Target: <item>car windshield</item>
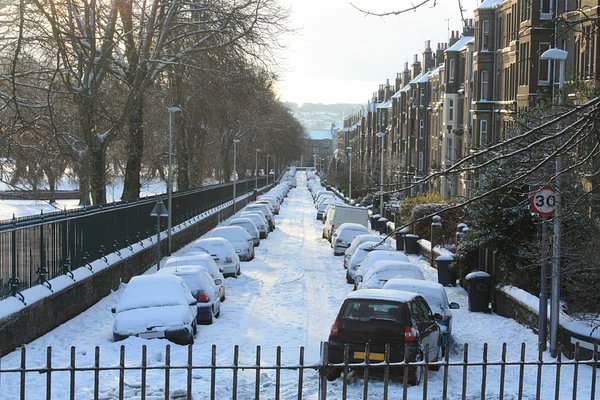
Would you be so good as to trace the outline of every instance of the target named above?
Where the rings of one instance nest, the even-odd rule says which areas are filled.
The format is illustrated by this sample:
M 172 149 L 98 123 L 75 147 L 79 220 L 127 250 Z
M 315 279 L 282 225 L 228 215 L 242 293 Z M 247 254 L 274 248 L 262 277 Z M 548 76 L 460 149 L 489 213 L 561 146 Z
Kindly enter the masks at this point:
M 409 325 L 409 320 L 408 309 L 404 303 L 399 303 L 372 301 L 361 299 L 356 299 L 347 302 L 343 312 L 343 319 L 363 321 L 371 321 L 375 320 L 382 321 L 387 321 L 404 325 Z

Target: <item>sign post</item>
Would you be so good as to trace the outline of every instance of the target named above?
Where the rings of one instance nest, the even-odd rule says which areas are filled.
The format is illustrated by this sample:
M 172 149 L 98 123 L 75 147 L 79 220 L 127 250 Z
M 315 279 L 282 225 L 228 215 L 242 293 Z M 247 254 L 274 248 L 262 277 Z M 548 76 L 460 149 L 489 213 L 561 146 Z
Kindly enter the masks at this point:
M 533 193 L 530 199 L 532 210 L 540 216 L 542 224 L 541 229 L 541 256 L 540 291 L 538 311 L 538 345 L 539 351 L 545 351 L 547 347 L 547 306 L 548 302 L 547 285 L 547 244 L 548 240 L 547 225 L 547 218 L 554 214 L 557 203 L 558 192 L 553 188 L 549 186 L 545 186 Z M 556 294 L 552 293 L 553 301 Z M 553 317 L 552 324 L 555 322 Z
M 160 261 L 161 257 L 160 246 L 160 217 L 169 217 L 169 212 L 162 201 L 160 200 L 155 204 L 149 216 L 156 217 L 157 234 L 156 253 L 156 258 L 157 272 L 160 268 Z

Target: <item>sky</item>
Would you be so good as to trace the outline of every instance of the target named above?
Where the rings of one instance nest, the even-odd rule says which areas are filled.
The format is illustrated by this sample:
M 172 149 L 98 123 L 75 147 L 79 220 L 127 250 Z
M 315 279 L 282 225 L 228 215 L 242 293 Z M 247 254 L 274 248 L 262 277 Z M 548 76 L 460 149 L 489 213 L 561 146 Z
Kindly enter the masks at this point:
M 281 100 L 299 103 L 343 103 L 366 104 L 381 83 L 388 79 L 392 82 L 398 72 L 402 71 L 405 61 L 412 63 L 413 55 L 423 51 L 426 40 L 431 40 L 432 49 L 436 48 L 438 43 L 447 42 L 448 30 L 463 30 L 457 0 L 438 0 L 436 8 L 426 5 L 416 11 L 394 16 L 381 17 L 364 15 L 351 6 L 351 0 L 281 0 L 282 6 L 290 8 L 290 24 L 297 32 L 286 36 L 283 42 L 286 47 L 283 52 L 278 90 Z M 352 0 L 355 5 L 374 12 L 394 11 L 411 4 L 409 0 L 380 0 L 376 2 L 365 0 Z M 471 18 L 478 0 L 462 0 L 465 18 Z
M 352 291 L 352 286 L 346 283 L 342 257 L 333 255 L 328 242 L 321 237 L 323 223 L 315 219 L 316 210 L 307 187 L 306 174 L 300 173 L 297 180 L 299 187 L 290 191 L 275 218 L 277 227 L 256 249 L 256 259 L 242 263 L 242 275 L 225 279 L 227 298 L 221 305 L 221 316 L 211 325 L 199 326 L 193 349 L 193 365 L 198 366 L 211 364 L 211 345 L 215 344 L 216 366 L 233 365 L 233 347 L 239 345 L 239 366 L 256 365 L 256 346 L 261 346 L 261 366 L 275 366 L 277 346 L 281 346 L 281 363 L 285 366 L 298 365 L 300 346 L 305 348 L 305 365 L 320 364 L 320 342 L 326 340 L 344 297 Z M 501 360 L 503 343 L 507 344 L 506 358 L 511 364 L 502 372 L 499 366 L 490 366 L 485 370 L 487 381 L 485 398 L 500 398 L 500 378 L 504 371 L 504 398 L 518 398 L 521 390 L 524 398 L 535 398 L 537 377 L 537 333 L 513 320 L 496 314 L 468 311 L 468 294 L 459 286 L 446 288 L 449 300 L 459 303 L 460 309 L 452 310 L 452 333 L 447 398 L 462 398 L 463 367 L 459 364 L 466 358 L 472 363 L 483 360 L 484 343 L 488 344 L 488 360 L 494 362 Z M 47 366 L 47 346 L 52 346 L 52 367 L 68 369 L 71 361 L 71 345 L 75 347 L 73 363 L 79 368 L 93 366 L 96 345 L 98 349 L 100 367 L 119 365 L 120 346 L 124 346 L 125 363 L 129 366 L 139 366 L 142 345 L 148 346 L 147 363 L 154 368 L 165 364 L 167 340 L 161 339 L 144 340 L 134 337 L 118 342 L 112 340 L 113 316 L 110 309 L 118 305 L 125 286 L 124 282 L 120 287 L 78 316 L 26 345 L 28 368 Z M 273 369 L 264 369 L 260 375 L 260 398 L 273 399 L 277 380 L 281 379 L 281 399 L 297 398 L 298 370 L 283 370 L 280 378 Z M 0 400 L 19 399 L 21 352 L 17 349 L 0 359 L 2 369 L 14 369 L 14 373 L 3 373 L 0 377 Z M 99 398 L 118 399 L 118 369 L 101 371 Z M 45 400 L 46 374 L 31 373 L 26 376 L 26 400 Z M 207 398 L 212 377 L 210 369 L 192 371 L 193 382 L 192 393 L 194 400 Z M 165 374 L 161 369 L 148 369 L 147 399 L 164 398 L 163 389 Z M 591 399 L 591 375 L 600 373 L 582 364 L 577 375 L 577 398 Z M 77 400 L 93 398 L 93 371 L 86 374 L 78 373 L 73 383 Z M 470 367 L 468 371 L 466 398 L 481 398 L 482 367 Z M 563 363 L 560 370 L 562 379 L 557 398 L 573 398 L 573 364 Z M 52 378 L 52 399 L 69 399 L 69 373 L 53 373 Z M 239 370 L 239 399 L 254 398 L 254 369 Z M 309 369 L 304 371 L 303 399 L 320 399 L 317 372 Z M 541 370 L 543 383 L 540 399 L 554 398 L 556 367 L 546 366 Z M 217 398 L 231 398 L 232 372 L 225 369 L 216 371 Z M 125 398 L 140 398 L 140 371 L 125 371 Z M 441 399 L 445 373 L 443 369 L 437 372 L 429 371 L 428 398 Z M 184 368 L 169 374 L 172 397 L 185 391 L 187 372 Z M 418 265 L 427 280 L 437 281 L 437 271 L 421 256 L 408 255 L 410 260 Z M 171 366 L 187 366 L 187 347 L 171 344 Z M 0 301 L 0 318 L 22 308 L 22 303 L 13 297 Z M 362 398 L 363 379 L 356 374 L 347 387 L 349 399 Z M 42 285 L 23 291 L 29 304 L 52 293 Z M 383 398 L 383 379 L 377 378 L 369 381 L 369 398 Z M 339 399 L 344 389 L 341 379 L 328 383 L 328 399 Z M 113 252 L 104 260 L 93 261 L 93 270 L 97 272 L 119 260 Z M 525 360 L 530 364 L 523 366 L 523 387 L 519 388 L 521 342 L 527 346 Z M 401 398 L 402 385 L 392 378 L 389 398 Z M 408 388 L 408 399 L 422 398 L 423 384 Z M 82 266 L 73 272 L 79 282 L 93 272 Z M 54 290 L 62 289 L 69 278 L 62 276 L 52 281 Z M 132 250 L 121 249 L 126 257 L 143 248 L 136 244 Z M 189 245 L 173 254 L 178 257 L 191 249 Z M 152 274 L 157 269 L 154 265 L 145 273 Z M 521 294 L 514 296 L 521 301 L 528 299 Z M 551 357 L 545 352 L 543 359 L 549 363 Z M 464 344 L 469 344 L 467 357 Z

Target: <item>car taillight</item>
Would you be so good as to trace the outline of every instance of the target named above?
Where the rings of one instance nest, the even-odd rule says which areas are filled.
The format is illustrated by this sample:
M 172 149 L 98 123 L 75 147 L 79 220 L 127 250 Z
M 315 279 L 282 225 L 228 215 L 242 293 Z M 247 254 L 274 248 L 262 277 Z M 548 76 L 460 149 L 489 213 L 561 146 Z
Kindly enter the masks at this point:
M 340 323 L 337 319 L 332 326 L 330 331 L 330 335 L 331 337 L 335 337 L 339 336 L 339 333 Z
M 198 302 L 202 302 L 204 303 L 209 302 L 209 298 L 207 294 L 203 292 L 198 292 L 196 295 L 196 299 Z
M 418 331 L 414 328 L 410 326 L 406 326 L 404 329 L 404 341 L 407 342 L 412 342 L 417 340 L 418 338 Z
M 226 257 L 224 262 L 227 264 L 229 264 L 233 262 L 232 258 L 230 257 Z

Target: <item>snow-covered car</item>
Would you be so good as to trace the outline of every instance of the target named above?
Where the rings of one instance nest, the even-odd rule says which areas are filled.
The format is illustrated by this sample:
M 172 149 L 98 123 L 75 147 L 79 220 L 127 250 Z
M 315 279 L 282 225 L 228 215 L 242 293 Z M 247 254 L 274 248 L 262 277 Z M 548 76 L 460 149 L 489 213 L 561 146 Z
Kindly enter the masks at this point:
M 187 265 L 191 265 L 203 269 L 208 272 L 219 291 L 219 297 L 222 302 L 226 299 L 224 277 L 222 273 L 222 270 L 214 259 L 212 255 L 197 249 L 191 251 L 187 252 L 182 255 L 168 257 L 164 265 L 166 267 L 171 267 Z
M 189 288 L 181 277 L 170 274 L 152 274 L 136 276 L 131 279 L 125 288 L 119 300 L 117 307 L 112 310 L 115 315 L 113 330 L 114 341 L 119 341 L 131 336 L 136 336 L 147 339 L 158 338 L 165 338 L 177 344 L 193 344 L 197 326 L 196 318 L 197 312 L 197 300 L 193 297 Z
M 348 263 L 354 252 L 360 244 L 370 241 L 378 243 L 380 242 L 384 242 L 391 245 L 390 241 L 383 236 L 375 234 L 369 234 L 362 234 L 355 237 L 351 242 L 349 246 L 344 253 L 344 268 L 347 268 Z M 392 250 L 391 246 L 389 250 Z
M 331 242 L 331 246 L 333 249 L 333 254 L 337 256 L 338 255 L 342 255 L 349 246 L 352 240 L 357 236 L 361 234 L 365 234 L 369 233 L 368 228 L 360 224 L 356 223 L 342 223 L 337 227 L 332 236 Z
M 258 212 L 243 211 L 236 215 L 240 217 L 249 218 L 254 222 L 257 227 L 259 231 L 260 239 L 267 239 L 269 232 L 269 226 L 268 222 L 262 213 Z
M 205 270 L 193 265 L 183 265 L 163 268 L 156 273 L 161 274 L 172 274 L 181 277 L 190 289 L 192 296 L 197 300 L 197 315 L 196 319 L 197 323 L 208 324 L 212 324 L 214 318 L 220 317 L 220 311 L 221 303 L 218 289 L 210 274 Z
M 274 215 L 278 215 L 280 211 L 280 204 L 276 198 L 271 196 L 263 195 L 259 196 L 258 197 L 256 203 L 261 204 L 269 204 Z
M 367 270 L 378 261 L 392 261 L 409 262 L 409 260 L 405 253 L 401 251 L 389 250 L 378 250 L 369 252 L 358 264 L 351 261 L 346 272 L 351 276 L 353 283 L 355 276 L 360 275 L 364 276 Z
M 393 251 L 392 247 L 386 243 L 382 243 L 379 241 L 368 241 L 359 245 L 352 255 L 348 262 L 346 272 L 346 279 L 347 283 L 354 283 L 354 278 L 358 269 L 363 261 L 369 254 L 373 252 L 386 251 Z
M 254 242 L 251 235 L 243 228 L 239 226 L 221 226 L 213 229 L 208 235 L 209 238 L 221 238 L 225 239 L 231 243 L 239 257 L 243 261 L 248 261 L 254 259 Z
M 404 278 L 424 280 L 425 278 L 420 268 L 415 264 L 408 262 L 382 260 L 374 263 L 362 276 L 360 272 L 355 276 L 355 289 L 363 289 L 367 288 L 376 289 L 381 289 L 387 281 L 393 278 Z
M 202 238 L 195 241 L 189 250 L 191 252 L 202 252 L 210 255 L 219 267 L 225 277 L 231 276 L 236 277 L 241 274 L 241 265 L 240 260 L 233 245 L 227 240 L 223 238 Z
M 273 214 L 270 207 L 268 205 L 264 204 L 250 203 L 241 211 L 259 212 L 263 214 L 269 223 L 269 228 L 272 232 L 275 228 L 275 222 Z
M 331 328 L 328 343 L 327 363 L 331 364 L 354 363 L 365 363 L 367 345 L 369 350 L 369 361 L 373 363 L 384 362 L 386 354 L 386 347 L 389 347 L 388 360 L 394 363 L 406 360 L 413 362 L 423 360 L 425 356 L 424 352 L 428 349 L 427 360 L 436 361 L 441 358 L 440 339 L 440 329 L 426 301 L 417 293 L 383 289 L 363 289 L 351 293 L 346 296 Z M 415 385 L 419 383 L 421 366 L 415 366 L 408 370 L 408 384 Z M 329 367 L 324 372 L 328 380 L 334 380 L 341 375 L 343 367 Z M 440 367 L 431 366 L 432 371 Z
M 455 302 L 449 302 L 444 286 L 434 281 L 407 279 L 399 279 L 393 278 L 386 282 L 383 289 L 387 289 L 400 290 L 414 292 L 420 295 L 426 300 L 432 311 L 436 315 L 436 320 L 441 329 L 442 349 L 443 354 L 451 341 L 452 327 L 452 314 L 451 309 L 459 309 L 460 305 Z
M 252 237 L 254 246 L 260 246 L 260 233 L 257 226 L 250 218 L 242 217 L 236 217 L 229 220 L 228 225 L 231 226 L 239 226 L 245 229 Z

